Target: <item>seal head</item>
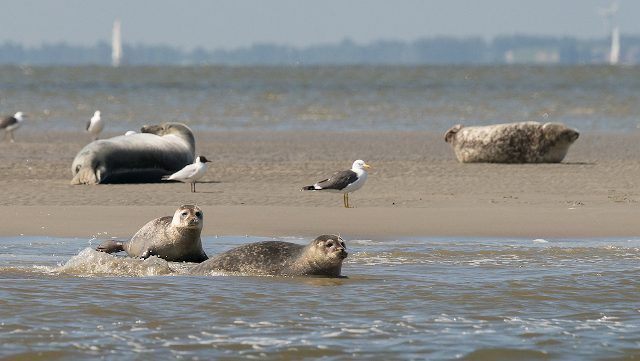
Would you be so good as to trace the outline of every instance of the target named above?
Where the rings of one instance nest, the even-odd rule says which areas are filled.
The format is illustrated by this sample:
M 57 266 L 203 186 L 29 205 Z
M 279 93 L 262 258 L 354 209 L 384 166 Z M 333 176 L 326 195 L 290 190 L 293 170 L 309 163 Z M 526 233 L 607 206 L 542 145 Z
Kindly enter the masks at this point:
M 189 127 L 181 123 L 166 123 L 161 125 L 144 125 L 141 129 L 141 133 L 147 133 L 154 134 L 161 137 L 169 135 L 172 135 L 181 139 L 189 143 L 190 148 L 195 149 L 195 139 L 191 130 Z

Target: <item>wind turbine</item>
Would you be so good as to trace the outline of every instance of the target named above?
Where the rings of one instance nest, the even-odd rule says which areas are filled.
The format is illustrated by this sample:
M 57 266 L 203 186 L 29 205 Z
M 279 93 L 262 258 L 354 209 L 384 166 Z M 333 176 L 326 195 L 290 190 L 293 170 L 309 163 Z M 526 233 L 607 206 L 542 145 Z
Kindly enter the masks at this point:
M 612 19 L 614 15 L 617 11 L 619 6 L 619 0 L 615 0 L 609 8 L 598 8 L 598 14 L 603 17 L 604 22 L 603 23 L 603 29 L 605 36 L 609 36 L 611 32 L 611 27 Z
M 123 58 L 122 43 L 120 25 L 120 20 L 115 20 L 112 35 L 112 67 L 119 67 L 122 63 Z
M 613 65 L 617 64 L 619 60 L 620 46 L 619 31 L 619 27 L 617 26 L 613 28 L 612 33 L 612 40 L 610 53 L 609 58 L 609 64 Z

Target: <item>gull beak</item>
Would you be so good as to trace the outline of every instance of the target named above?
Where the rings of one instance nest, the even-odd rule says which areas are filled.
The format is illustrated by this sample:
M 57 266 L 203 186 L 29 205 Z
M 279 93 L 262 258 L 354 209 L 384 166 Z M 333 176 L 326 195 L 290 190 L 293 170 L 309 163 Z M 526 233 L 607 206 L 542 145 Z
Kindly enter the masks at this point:
M 364 168 L 370 169 L 371 167 L 368 165 L 364 165 Z

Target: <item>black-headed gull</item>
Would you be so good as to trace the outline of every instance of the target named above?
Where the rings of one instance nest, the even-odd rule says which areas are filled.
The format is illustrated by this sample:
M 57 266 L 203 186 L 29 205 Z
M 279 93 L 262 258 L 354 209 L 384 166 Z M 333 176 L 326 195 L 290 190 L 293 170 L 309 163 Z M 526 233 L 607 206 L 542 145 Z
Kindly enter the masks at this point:
M 205 175 L 207 169 L 206 162 L 211 162 L 203 156 L 198 156 L 193 164 L 189 164 L 179 171 L 169 176 L 162 178 L 168 180 L 178 180 L 184 182 L 191 182 L 191 192 L 196 192 L 195 187 L 195 183 Z

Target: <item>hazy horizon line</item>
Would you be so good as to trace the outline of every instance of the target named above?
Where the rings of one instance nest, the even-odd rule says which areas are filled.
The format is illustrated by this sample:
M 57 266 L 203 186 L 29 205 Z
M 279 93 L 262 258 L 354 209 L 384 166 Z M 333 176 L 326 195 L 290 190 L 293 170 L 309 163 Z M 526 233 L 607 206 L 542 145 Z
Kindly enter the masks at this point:
M 333 46 L 347 43 L 358 46 L 365 46 L 382 43 L 396 43 L 411 44 L 422 40 L 449 39 L 455 40 L 482 39 L 485 43 L 490 44 L 498 39 L 505 38 L 533 38 L 542 39 L 573 40 L 590 42 L 610 40 L 610 37 L 582 37 L 571 35 L 561 35 L 556 36 L 552 35 L 519 33 L 497 35 L 489 39 L 481 35 L 471 36 L 440 35 L 420 37 L 413 40 L 386 39 L 382 38 L 368 42 L 358 42 L 347 36 L 340 41 L 332 42 L 321 42 L 309 45 L 296 45 L 284 43 L 264 41 L 255 42 L 250 45 L 239 46 L 235 47 L 227 47 L 223 46 L 214 48 L 206 48 L 203 46 L 197 46 L 190 48 L 185 48 L 164 43 L 146 43 L 142 42 L 130 43 L 123 40 L 121 45 L 131 47 L 141 46 L 152 47 L 166 47 L 186 51 L 203 50 L 208 51 L 223 50 L 230 51 L 257 46 L 267 45 L 300 49 L 304 49 L 323 46 Z M 112 45 L 111 41 L 101 39 L 90 45 L 84 44 L 75 44 L 69 43 L 63 40 L 55 42 L 48 42 L 44 41 L 37 45 L 26 45 L 22 42 L 7 40 L 0 44 L 1 46 L 8 45 L 16 45 L 21 46 L 26 49 L 36 49 L 48 46 L 56 46 L 65 45 L 71 47 L 92 47 L 104 44 Z M 640 34 L 628 34 L 620 33 L 620 38 L 640 38 Z

